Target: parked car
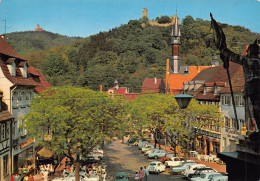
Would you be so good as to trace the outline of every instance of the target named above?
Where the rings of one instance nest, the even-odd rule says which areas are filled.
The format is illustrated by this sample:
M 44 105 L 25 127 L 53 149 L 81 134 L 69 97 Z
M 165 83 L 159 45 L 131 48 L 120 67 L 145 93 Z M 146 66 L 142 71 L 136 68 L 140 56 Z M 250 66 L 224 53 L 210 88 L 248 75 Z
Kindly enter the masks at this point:
M 119 172 L 114 175 L 114 180 L 112 181 L 128 181 L 128 175 L 124 172 Z
M 153 149 L 151 149 L 145 152 L 144 151 L 144 155 L 148 155 L 150 153 L 155 151 L 156 150 L 160 150 L 155 148 Z
M 188 161 L 187 162 L 183 162 L 180 166 L 172 166 L 170 167 L 172 171 L 173 174 L 179 174 L 180 172 L 180 174 L 184 172 L 189 166 L 197 164 L 196 163 L 196 162 L 192 160 L 192 162 Z
M 203 173 L 207 173 L 211 172 L 209 173 L 216 172 L 216 170 L 209 167 L 204 167 L 206 168 L 197 168 L 195 172 L 193 174 L 189 174 L 188 177 L 189 181 L 191 178 L 200 177 L 201 174 Z
M 166 155 L 166 151 L 164 150 L 154 150 L 154 151 L 148 154 L 149 159 L 150 158 L 153 158 L 158 159 L 156 158 L 164 157 Z
M 198 177 L 193 177 L 192 176 L 191 181 L 208 181 L 215 177 L 222 176 L 222 174 L 217 172 L 210 172 L 206 173 L 200 173 L 202 174 Z
M 161 157 L 160 160 L 160 161 L 164 163 L 166 161 L 172 160 L 169 158 L 174 157 L 174 154 L 172 153 L 167 153 L 165 157 Z
M 143 152 L 145 152 L 154 148 L 154 146 L 149 144 L 147 145 L 140 150 Z
M 178 166 L 184 162 L 184 158 L 182 157 L 171 157 L 170 159 L 172 160 L 166 161 L 165 162 L 165 166 L 167 167 L 174 166 Z
M 100 152 L 92 152 L 88 154 L 88 157 L 94 157 L 95 160 L 102 160 L 103 158 L 103 154 Z
M 144 145 L 150 143 L 147 141 L 142 141 L 138 143 L 138 146 L 139 148 Z
M 150 163 L 148 167 L 148 171 L 150 172 L 159 174 L 161 172 L 165 171 L 166 167 L 165 166 L 162 162 L 158 161 L 154 161 Z
M 228 176 L 216 176 L 212 178 L 211 177 L 210 181 L 228 181 Z
M 193 174 L 196 170 L 198 168 L 203 168 L 207 167 L 203 164 L 194 164 L 196 165 L 192 165 L 187 168 L 184 172 L 183 176 L 186 177 L 190 176 L 189 175 L 189 174 Z
M 139 145 L 139 149 L 143 150 L 141 149 L 143 148 L 147 148 L 145 147 L 153 146 L 153 144 L 152 144 L 148 142 L 149 143 L 142 144 L 140 147 Z

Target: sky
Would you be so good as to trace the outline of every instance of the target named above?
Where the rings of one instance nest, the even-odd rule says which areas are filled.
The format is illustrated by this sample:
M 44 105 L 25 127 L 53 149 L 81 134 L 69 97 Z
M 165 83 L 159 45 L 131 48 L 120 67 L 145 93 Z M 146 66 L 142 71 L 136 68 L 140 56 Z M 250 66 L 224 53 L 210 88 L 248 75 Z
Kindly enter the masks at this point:
M 176 14 L 176 8 L 177 10 L 178 16 L 181 20 L 190 14 L 194 19 L 199 18 L 206 20 L 210 20 L 209 12 L 212 12 L 214 19 L 219 22 L 234 25 L 239 25 L 249 29 L 253 32 L 260 33 L 260 0 L 0 0 L 0 35 L 5 33 L 5 19 L 6 21 L 6 33 L 33 30 L 38 23 L 44 30 L 68 36 L 74 36 L 86 37 L 103 31 L 107 31 L 113 28 L 118 27 L 123 24 L 127 24 L 129 20 L 137 20 L 142 17 L 142 9 L 147 7 L 148 13 L 148 17 L 150 20 L 163 15 L 172 16 Z

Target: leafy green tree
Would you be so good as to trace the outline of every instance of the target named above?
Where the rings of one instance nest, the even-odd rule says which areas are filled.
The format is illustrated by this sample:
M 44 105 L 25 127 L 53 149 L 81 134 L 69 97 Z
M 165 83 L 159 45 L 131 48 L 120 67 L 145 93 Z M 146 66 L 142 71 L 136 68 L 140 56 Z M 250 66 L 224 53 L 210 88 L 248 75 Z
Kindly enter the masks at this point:
M 96 146 L 108 138 L 111 138 L 116 130 L 120 129 L 120 124 L 124 113 L 124 103 L 119 95 L 112 98 L 102 92 L 96 92 L 88 89 L 69 87 L 56 87 L 46 91 L 34 99 L 33 100 L 31 106 L 32 111 L 25 115 L 26 122 L 24 126 L 32 138 L 35 138 L 38 143 L 52 150 L 55 155 L 65 155 L 72 161 L 75 167 L 76 175 L 76 180 L 79 181 L 79 168 L 80 164 L 92 150 Z M 43 139 L 45 135 L 50 135 L 52 139 L 47 141 Z
M 48 76 L 53 77 L 61 75 L 64 73 L 64 67 L 65 63 L 63 58 L 61 54 L 55 51 L 51 51 L 53 52 L 50 52 L 45 56 L 44 63 L 42 68 L 44 73 Z
M 161 16 L 161 17 L 157 19 L 157 21 L 159 24 L 163 24 L 170 23 L 171 22 L 171 18 L 168 16 Z

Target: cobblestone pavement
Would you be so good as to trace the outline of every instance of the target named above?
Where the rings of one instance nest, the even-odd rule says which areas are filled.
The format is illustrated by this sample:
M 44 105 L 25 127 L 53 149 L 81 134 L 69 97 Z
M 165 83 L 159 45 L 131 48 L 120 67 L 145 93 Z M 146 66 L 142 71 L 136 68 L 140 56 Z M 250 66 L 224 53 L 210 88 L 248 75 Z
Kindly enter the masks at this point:
M 121 143 L 120 139 L 115 141 L 109 145 L 105 145 L 104 150 L 104 161 L 107 165 L 107 169 L 106 169 L 108 174 L 107 179 L 107 181 L 112 181 L 113 179 L 113 175 L 118 172 L 125 172 L 129 175 L 130 179 L 130 181 L 134 181 L 134 177 L 135 173 L 139 171 L 140 167 L 148 166 L 149 162 L 153 161 L 153 159 L 149 159 L 141 153 L 137 146 L 130 146 L 126 143 Z M 186 180 L 179 176 L 175 176 L 169 175 L 167 171 L 160 174 L 161 175 L 151 174 L 149 176 L 149 181 L 156 181 L 161 180 L 159 181 L 174 180 Z

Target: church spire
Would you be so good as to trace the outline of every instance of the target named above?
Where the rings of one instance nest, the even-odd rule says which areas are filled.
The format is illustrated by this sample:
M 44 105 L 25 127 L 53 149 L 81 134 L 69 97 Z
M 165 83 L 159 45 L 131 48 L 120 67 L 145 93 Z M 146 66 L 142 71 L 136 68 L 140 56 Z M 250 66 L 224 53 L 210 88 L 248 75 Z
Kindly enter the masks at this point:
M 179 73 L 180 65 L 180 44 L 181 46 L 180 37 L 181 37 L 180 32 L 179 23 L 177 13 L 177 7 L 176 9 L 176 14 L 174 24 L 172 28 L 171 38 L 172 54 L 171 61 L 172 59 L 172 67 L 173 73 Z

